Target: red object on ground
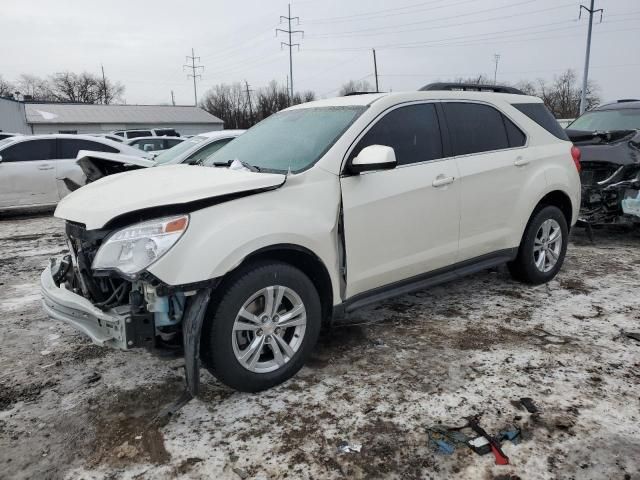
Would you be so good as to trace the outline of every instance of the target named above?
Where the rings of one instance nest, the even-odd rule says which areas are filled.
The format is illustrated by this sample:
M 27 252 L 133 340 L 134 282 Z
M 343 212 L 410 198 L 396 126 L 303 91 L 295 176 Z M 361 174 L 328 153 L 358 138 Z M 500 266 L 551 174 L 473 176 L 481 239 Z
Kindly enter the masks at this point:
M 509 458 L 498 448 L 492 443 L 494 442 L 490 442 L 491 450 L 494 455 L 496 465 L 508 465 L 509 463 Z

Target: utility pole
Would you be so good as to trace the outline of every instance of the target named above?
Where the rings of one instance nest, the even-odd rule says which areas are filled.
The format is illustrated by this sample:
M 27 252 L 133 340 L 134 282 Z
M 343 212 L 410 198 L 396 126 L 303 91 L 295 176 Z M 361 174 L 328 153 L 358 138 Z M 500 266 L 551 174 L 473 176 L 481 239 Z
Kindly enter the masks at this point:
M 192 47 L 192 56 L 186 56 L 187 62 L 191 61 L 191 65 L 187 64 L 183 65 L 183 69 L 187 68 L 193 72 L 187 75 L 187 78 L 191 77 L 193 78 L 194 96 L 194 105 L 197 106 L 197 94 L 196 79 L 203 77 L 197 72 L 203 71 L 205 66 L 196 65 L 196 62 L 200 63 L 200 57 L 196 57 Z
M 245 80 L 246 94 L 248 102 L 250 119 L 250 123 L 253 124 L 253 115 L 252 108 L 251 97 L 250 93 L 254 91 L 249 89 L 249 85 L 246 79 Z
M 171 97 L 172 105 L 175 106 L 175 101 L 174 92 L 175 91 L 171 90 Z
M 494 70 L 494 85 L 497 85 L 497 77 L 498 65 L 500 58 L 500 54 L 494 54 L 495 69 Z
M 288 21 L 288 29 L 286 30 L 278 28 L 276 30 L 276 37 L 279 31 L 288 35 L 288 42 L 281 42 L 281 46 L 289 46 L 289 62 L 290 70 L 289 74 L 290 82 L 289 80 L 290 90 L 290 102 L 292 101 L 294 93 L 293 80 L 292 57 L 292 47 L 297 46 L 299 51 L 300 43 L 292 43 L 292 34 L 300 33 L 304 39 L 304 31 L 300 30 L 292 30 L 291 20 L 296 20 L 299 25 L 299 17 L 291 17 L 291 6 L 292 5 L 288 4 L 288 16 L 280 16 L 280 23 L 284 20 Z
M 380 92 L 379 91 L 378 74 L 377 68 L 376 53 L 375 49 L 372 49 L 373 55 L 374 71 L 375 77 L 375 81 L 376 93 Z
M 101 63 L 102 78 L 103 102 L 104 104 L 108 104 L 109 102 L 107 94 L 107 90 L 106 79 L 103 66 Z
M 583 114 L 586 109 L 586 95 L 588 79 L 588 73 L 590 56 L 590 52 L 592 32 L 593 14 L 599 12 L 600 12 L 600 21 L 602 21 L 602 17 L 603 9 L 594 10 L 594 0 L 590 0 L 590 9 L 580 4 L 579 14 L 579 18 L 581 18 L 582 9 L 586 10 L 589 14 L 589 23 L 588 28 L 584 70 L 580 104 L 580 114 Z

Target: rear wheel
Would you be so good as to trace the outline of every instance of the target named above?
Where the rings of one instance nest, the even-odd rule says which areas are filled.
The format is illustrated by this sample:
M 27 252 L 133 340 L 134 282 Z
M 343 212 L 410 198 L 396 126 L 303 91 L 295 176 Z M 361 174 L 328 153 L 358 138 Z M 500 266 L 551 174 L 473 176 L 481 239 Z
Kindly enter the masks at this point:
M 526 283 L 539 284 L 547 282 L 554 278 L 562 266 L 566 252 L 568 240 L 568 229 L 567 222 L 561 210 L 554 206 L 545 206 L 536 212 L 527 226 L 516 259 L 508 265 L 513 277 Z
M 283 382 L 292 376 L 301 368 L 317 341 L 321 322 L 321 309 L 319 296 L 313 284 L 305 274 L 293 266 L 277 262 L 258 264 L 243 270 L 223 288 L 218 301 L 211 306 L 203 334 L 204 349 L 203 360 L 210 372 L 226 385 L 238 390 L 252 392 L 263 390 Z

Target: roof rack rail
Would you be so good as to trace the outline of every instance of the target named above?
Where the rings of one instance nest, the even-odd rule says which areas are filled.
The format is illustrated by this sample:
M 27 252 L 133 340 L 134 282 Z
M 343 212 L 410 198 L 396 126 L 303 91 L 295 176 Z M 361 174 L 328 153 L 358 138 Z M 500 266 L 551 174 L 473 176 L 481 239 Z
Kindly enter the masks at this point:
M 630 98 L 627 98 L 623 99 L 619 99 L 618 98 L 617 103 L 634 102 L 640 101 L 639 99 Z
M 525 95 L 525 93 L 518 89 L 513 87 L 502 85 L 477 84 L 471 83 L 457 83 L 440 82 L 429 84 L 419 89 L 421 91 L 473 91 L 488 92 L 505 93 Z
M 355 92 L 350 92 L 343 95 L 344 96 L 350 96 L 361 95 L 370 94 L 381 93 L 383 92 L 367 91 L 353 91 Z

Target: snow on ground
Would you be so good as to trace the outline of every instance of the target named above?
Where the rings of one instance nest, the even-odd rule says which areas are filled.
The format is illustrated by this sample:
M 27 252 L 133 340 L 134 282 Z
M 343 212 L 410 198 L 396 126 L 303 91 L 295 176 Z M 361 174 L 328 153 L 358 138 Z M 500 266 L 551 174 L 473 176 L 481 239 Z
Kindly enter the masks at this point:
M 298 375 L 281 386 L 259 394 L 236 393 L 203 372 L 203 394 L 166 422 L 156 420 L 156 413 L 180 394 L 182 387 L 181 359 L 159 358 L 145 351 L 119 352 L 98 348 L 65 324 L 47 319 L 41 311 L 37 286 L 39 275 L 49 257 L 65 250 L 61 222 L 48 216 L 14 217 L 0 221 L 0 478 L 195 478 L 239 479 L 246 478 L 415 478 L 640 479 L 640 343 L 623 335 L 628 331 L 640 331 L 640 236 L 636 233 L 597 231 L 594 245 L 576 230 L 562 273 L 548 285 L 529 287 L 512 281 L 504 269 L 490 271 L 363 310 L 352 321 L 358 324 L 325 332 L 310 362 Z M 492 434 L 511 426 L 523 428 L 523 442 L 503 445 L 512 465 L 495 466 L 491 455 L 480 456 L 463 447 L 445 456 L 428 443 L 428 427 L 465 425 L 465 417 L 479 414 L 481 425 Z M 517 407 L 518 399 L 530 396 L 541 411 L 533 415 Z M 337 446 L 343 440 L 362 444 L 361 453 L 337 453 Z

